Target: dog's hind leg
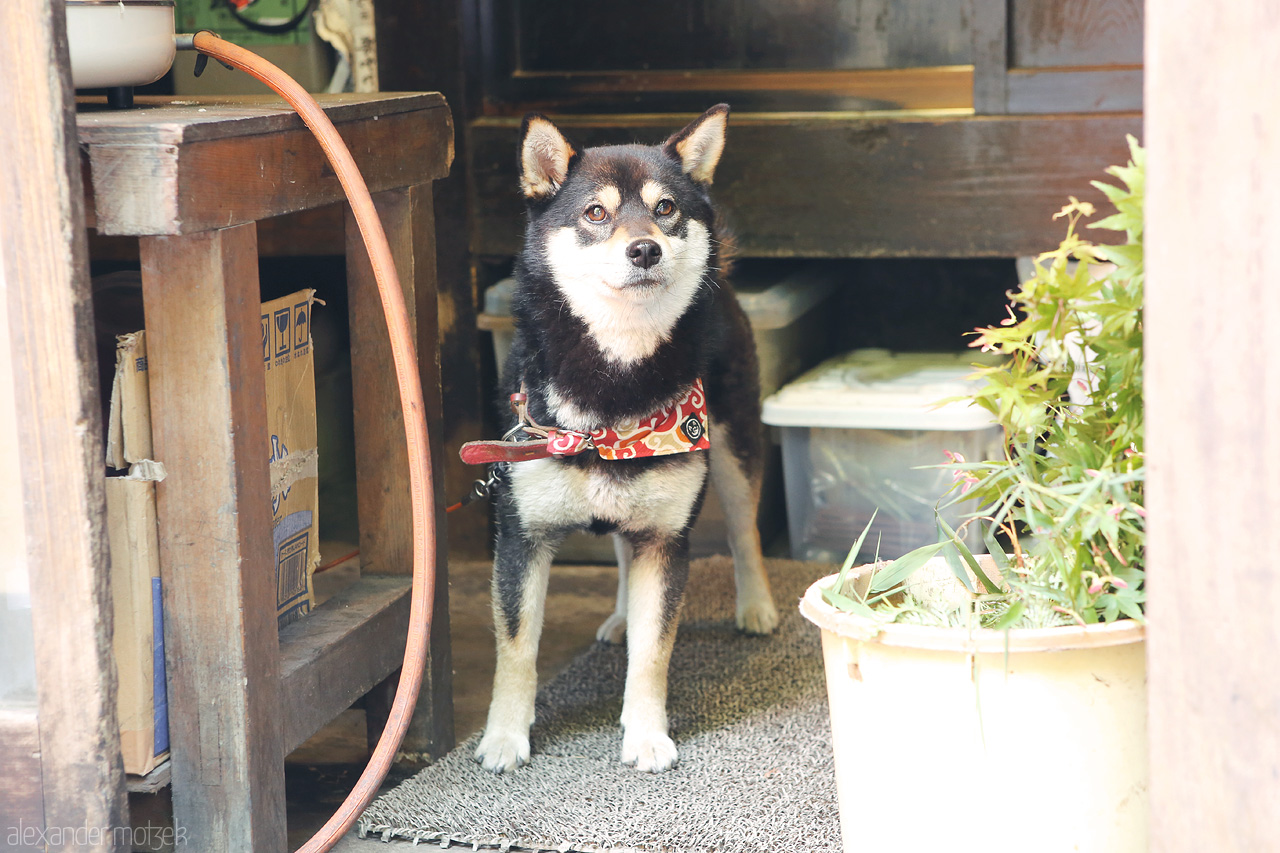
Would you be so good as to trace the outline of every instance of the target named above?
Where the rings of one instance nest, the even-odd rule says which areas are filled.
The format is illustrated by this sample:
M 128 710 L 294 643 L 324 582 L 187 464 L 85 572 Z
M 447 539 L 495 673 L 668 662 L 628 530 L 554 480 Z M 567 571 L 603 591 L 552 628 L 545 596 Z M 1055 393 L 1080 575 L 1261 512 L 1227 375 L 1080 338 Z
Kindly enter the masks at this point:
M 622 762 L 647 772 L 663 772 L 677 763 L 677 749 L 669 735 L 666 705 L 668 669 L 677 629 L 680 605 L 689 569 L 687 534 L 633 539 L 634 555 L 628 574 L 627 658 L 628 662 L 621 719 L 623 729 Z
M 538 646 L 542 628 L 547 585 L 554 549 L 552 541 L 527 539 L 512 520 L 504 524 L 500 519 L 492 588 L 492 605 L 497 646 L 497 659 L 492 698 L 484 734 L 474 756 L 486 769 L 498 773 L 513 770 L 530 760 L 529 731 L 533 721 L 537 683 L 536 664 Z
M 613 644 L 621 644 L 626 631 L 626 625 L 628 601 L 627 593 L 628 571 L 632 558 L 632 547 L 625 537 L 615 532 L 612 536 L 618 566 L 618 586 L 615 610 L 598 629 L 596 634 L 597 640 Z
M 710 464 L 711 478 L 724 510 L 730 550 L 733 558 L 736 593 L 736 625 L 745 632 L 752 634 L 769 634 L 778 626 L 778 616 L 764 564 L 757 520 L 761 478 L 759 472 L 749 472 L 739 456 L 732 452 L 732 438 L 725 427 L 712 422 L 712 449 Z

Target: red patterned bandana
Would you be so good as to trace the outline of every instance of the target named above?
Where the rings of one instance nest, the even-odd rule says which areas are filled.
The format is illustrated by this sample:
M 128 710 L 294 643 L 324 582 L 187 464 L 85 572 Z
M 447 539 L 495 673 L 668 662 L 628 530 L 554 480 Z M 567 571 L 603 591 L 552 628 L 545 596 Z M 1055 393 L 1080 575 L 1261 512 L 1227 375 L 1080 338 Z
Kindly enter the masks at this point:
M 459 455 L 466 464 L 483 464 L 524 461 L 555 456 L 572 456 L 594 449 L 602 459 L 613 460 L 643 458 L 708 449 L 706 396 L 701 380 L 697 379 L 682 398 L 650 415 L 614 429 L 602 428 L 587 433 L 542 426 L 532 421 L 527 412 L 527 395 L 522 391 L 512 396 L 512 404 L 521 422 L 503 441 L 476 441 L 465 443 Z M 512 441 L 508 439 L 520 431 L 541 441 Z
M 648 416 L 615 429 L 603 428 L 584 433 L 553 428 L 548 430 L 548 449 L 552 455 L 561 456 L 575 455 L 594 448 L 601 458 L 611 460 L 652 457 L 708 449 L 706 396 L 700 379 L 696 379 L 687 394 L 676 402 Z

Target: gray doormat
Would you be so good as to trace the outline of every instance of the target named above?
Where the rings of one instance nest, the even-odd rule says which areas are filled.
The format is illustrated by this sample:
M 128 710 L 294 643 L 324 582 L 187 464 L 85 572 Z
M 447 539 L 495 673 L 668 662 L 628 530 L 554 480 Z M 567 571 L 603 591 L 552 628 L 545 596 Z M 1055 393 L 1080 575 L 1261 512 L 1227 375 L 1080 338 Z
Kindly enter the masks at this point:
M 824 565 L 772 560 L 767 563 L 781 617 L 779 632 L 769 638 L 746 637 L 735 630 L 732 565 L 726 557 L 694 561 L 671 667 L 669 701 L 672 734 L 681 755 L 677 767 L 663 774 L 646 774 L 621 765 L 619 720 L 626 660 L 624 648 L 597 643 L 540 691 L 531 739 L 532 764 L 500 777 L 483 770 L 472 758 L 478 735 L 374 802 L 357 824 L 361 836 L 486 847 L 565 851 L 644 851 L 648 853 L 755 853 L 759 851 L 839 851 L 840 839 L 829 722 L 818 630 L 799 615 L 796 604 L 809 583 L 831 571 Z

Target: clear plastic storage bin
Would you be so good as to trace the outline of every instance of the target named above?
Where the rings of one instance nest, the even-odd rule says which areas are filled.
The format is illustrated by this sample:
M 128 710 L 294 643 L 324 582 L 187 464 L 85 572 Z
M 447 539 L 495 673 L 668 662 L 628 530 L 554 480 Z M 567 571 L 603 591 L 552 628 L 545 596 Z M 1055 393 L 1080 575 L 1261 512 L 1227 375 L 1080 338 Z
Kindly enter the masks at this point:
M 947 450 L 973 462 L 999 453 L 1003 433 L 989 412 L 959 401 L 938 407 L 941 400 L 966 394 L 973 388 L 973 353 L 894 353 L 884 350 L 858 350 L 827 361 L 800 377 L 764 402 L 764 422 L 781 429 L 790 551 L 798 559 L 840 563 L 875 511 L 876 518 L 862 550 L 862 560 L 873 560 L 878 542 L 880 558 L 890 559 L 937 540 L 935 512 L 953 483 L 952 470 L 927 467 L 948 463 Z M 965 503 L 941 510 L 942 517 L 954 527 L 975 507 Z M 974 552 L 983 550 L 980 530 L 972 524 L 965 541 Z

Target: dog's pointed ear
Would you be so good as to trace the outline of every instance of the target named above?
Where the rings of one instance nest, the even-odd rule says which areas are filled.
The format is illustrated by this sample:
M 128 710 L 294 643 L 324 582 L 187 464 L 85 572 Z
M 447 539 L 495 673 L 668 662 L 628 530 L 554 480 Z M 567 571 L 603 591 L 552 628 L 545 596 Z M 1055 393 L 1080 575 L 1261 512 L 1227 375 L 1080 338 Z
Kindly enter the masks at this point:
M 715 170 L 724 148 L 729 106 L 723 103 L 712 107 L 683 129 L 669 138 L 663 146 L 664 152 L 679 161 L 684 172 L 699 183 L 710 184 Z
M 537 201 L 548 199 L 556 193 L 566 178 L 571 160 L 579 153 L 548 118 L 533 112 L 525 117 L 522 127 L 520 164 L 521 168 L 520 184 L 526 198 Z

